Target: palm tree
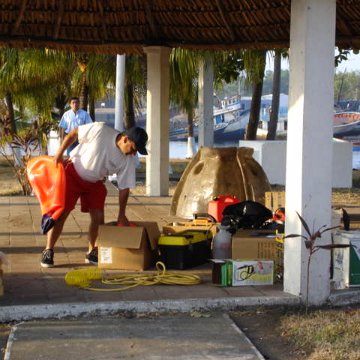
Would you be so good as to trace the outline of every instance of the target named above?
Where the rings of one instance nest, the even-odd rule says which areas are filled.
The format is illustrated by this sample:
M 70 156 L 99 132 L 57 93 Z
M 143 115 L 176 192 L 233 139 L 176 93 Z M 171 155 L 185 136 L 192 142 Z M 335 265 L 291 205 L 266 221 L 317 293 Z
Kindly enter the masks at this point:
M 246 132 L 246 140 L 255 140 L 259 121 L 261 102 L 264 72 L 265 72 L 266 58 L 266 50 L 253 50 L 251 51 L 246 51 L 244 58 L 244 65 L 247 72 L 247 76 L 248 80 L 252 82 L 252 98 L 249 121 Z
M 87 70 L 89 59 L 89 54 L 83 53 L 81 53 L 76 55 L 76 61 L 78 65 L 78 67 L 80 71 L 80 76 L 79 83 L 80 87 L 79 96 L 80 104 L 80 108 L 86 111 L 87 111 L 88 105 L 89 90 L 87 78 Z
M 86 75 L 87 75 L 86 82 L 87 86 L 88 98 L 89 112 L 91 117 L 95 122 L 95 101 L 102 98 L 107 94 L 108 90 L 109 84 L 114 84 L 115 80 L 116 62 L 116 55 L 109 55 L 89 54 L 88 59 Z
M 125 94 L 124 98 L 126 107 L 125 108 L 125 119 L 124 126 L 126 129 L 134 126 L 136 122 L 135 119 L 135 113 L 141 108 L 142 102 L 146 94 L 146 56 L 138 55 L 127 55 L 125 62 Z
M 198 70 L 199 53 L 192 51 L 179 48 L 172 50 L 170 57 L 170 100 L 182 110 L 186 112 L 188 119 L 188 133 L 190 137 L 193 137 L 193 121 L 198 99 L 198 86 L 197 82 Z
M 50 113 L 54 103 L 54 99 L 59 88 L 59 79 L 66 79 L 72 71 L 69 67 L 69 61 L 62 61 L 69 57 L 63 53 L 46 50 L 26 50 L 4 49 L 0 51 L 0 95 L 7 98 L 8 111 L 12 124 L 13 131 L 16 132 L 16 128 L 15 117 L 13 107 L 16 104 L 17 109 L 27 109 L 32 110 L 37 114 L 45 114 L 50 118 Z
M 198 81 L 199 63 L 207 54 L 203 52 L 198 52 L 181 49 L 176 49 L 172 51 L 170 58 L 170 97 L 171 101 L 187 114 L 188 126 L 188 135 L 190 142 L 194 135 L 193 126 L 194 115 L 198 102 Z M 225 52 L 221 52 L 215 52 L 212 54 L 214 63 L 214 88 L 220 88 L 224 81 L 228 83 L 237 78 L 239 74 L 243 69 L 243 51 L 233 51 Z
M 275 140 L 276 136 L 276 132 L 278 120 L 279 105 L 280 97 L 280 91 L 281 69 L 281 64 L 282 50 L 275 50 L 274 61 L 273 83 L 272 90 L 272 103 L 271 107 L 270 118 L 268 126 L 268 131 L 266 139 L 269 140 Z

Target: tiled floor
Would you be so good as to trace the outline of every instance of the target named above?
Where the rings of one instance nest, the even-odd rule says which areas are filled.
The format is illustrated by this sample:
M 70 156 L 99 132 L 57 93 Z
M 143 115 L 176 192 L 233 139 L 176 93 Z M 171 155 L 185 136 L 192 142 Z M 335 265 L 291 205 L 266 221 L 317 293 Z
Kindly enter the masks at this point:
M 67 272 L 75 268 L 90 267 L 84 263 L 84 256 L 87 249 L 87 229 L 89 221 L 88 215 L 81 213 L 78 209 L 74 210 L 65 224 L 64 231 L 55 249 L 55 267 L 50 269 L 41 268 L 39 262 L 41 252 L 45 244 L 45 236 L 40 234 L 39 230 L 41 217 L 39 205 L 35 197 L 0 197 L 0 249 L 6 256 L 8 264 L 3 264 L 5 289 L 4 295 L 0 300 L 0 305 L 19 305 L 88 302 L 126 300 L 147 300 L 193 298 L 213 298 L 254 296 L 258 297 L 273 296 L 285 297 L 281 285 L 257 287 L 231 288 L 224 288 L 212 284 L 210 264 L 184 271 L 201 276 L 202 284 L 193 286 L 169 285 L 139 286 L 125 291 L 113 292 L 95 292 L 83 290 L 76 287 L 70 287 L 65 284 L 64 278 Z M 132 220 L 156 221 L 160 226 L 180 219 L 169 215 L 170 197 L 160 197 L 130 196 L 127 216 Z M 106 212 L 106 221 L 112 221 L 117 217 L 117 196 L 109 194 L 107 199 Z M 150 269 L 146 273 L 153 273 L 155 269 Z

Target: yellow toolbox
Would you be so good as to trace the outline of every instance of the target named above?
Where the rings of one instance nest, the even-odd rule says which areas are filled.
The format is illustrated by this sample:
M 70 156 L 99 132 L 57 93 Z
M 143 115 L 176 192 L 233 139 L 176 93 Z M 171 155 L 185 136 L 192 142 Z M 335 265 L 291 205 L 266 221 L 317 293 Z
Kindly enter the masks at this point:
M 211 257 L 211 249 L 212 233 L 205 230 L 184 230 L 186 231 L 170 234 L 161 234 L 158 243 L 158 247 L 161 260 L 168 269 L 180 269 L 180 270 L 200 265 L 207 262 Z
M 169 224 L 163 226 L 162 231 L 165 234 L 170 234 L 177 233 L 190 230 L 196 230 L 194 231 L 202 230 L 206 230 L 212 233 L 212 236 L 215 236 L 217 232 L 217 225 L 216 221 L 213 217 L 208 214 L 194 214 L 194 219 L 187 221 L 181 222 L 177 222 Z

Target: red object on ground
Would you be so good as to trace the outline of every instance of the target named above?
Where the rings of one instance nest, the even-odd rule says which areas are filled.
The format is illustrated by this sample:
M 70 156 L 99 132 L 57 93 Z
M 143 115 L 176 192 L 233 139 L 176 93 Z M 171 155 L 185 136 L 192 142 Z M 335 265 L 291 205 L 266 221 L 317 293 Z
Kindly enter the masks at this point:
M 64 167 L 62 163 L 55 164 L 53 157 L 47 156 L 41 156 L 30 159 L 27 165 L 27 173 L 30 184 L 39 201 L 43 217 L 42 222 L 42 227 L 43 233 L 45 233 L 52 228 L 56 220 L 60 217 L 64 210 L 65 206 L 65 191 L 66 183 Z
M 223 217 L 222 213 L 223 211 L 227 206 L 239 203 L 239 199 L 235 196 L 223 195 L 216 197 L 208 203 L 208 214 L 212 215 L 216 220 L 217 222 L 221 222 Z
M 276 221 L 280 221 L 284 222 L 285 220 L 285 208 L 280 208 L 276 210 L 273 215 L 273 219 L 271 220 Z

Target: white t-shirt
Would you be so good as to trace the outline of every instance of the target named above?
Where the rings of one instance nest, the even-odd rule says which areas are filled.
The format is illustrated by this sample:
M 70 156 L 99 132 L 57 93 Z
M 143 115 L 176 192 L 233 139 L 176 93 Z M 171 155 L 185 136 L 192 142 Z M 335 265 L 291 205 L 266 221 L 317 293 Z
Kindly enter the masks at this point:
M 132 155 L 124 155 L 116 145 L 116 139 L 119 134 L 119 132 L 107 126 L 102 121 L 89 124 L 78 126 L 78 136 L 79 144 L 70 154 L 70 158 L 79 176 L 83 179 L 90 182 L 96 182 L 104 179 L 107 175 L 117 174 L 118 185 L 119 189 L 134 188 L 136 183 L 136 175 L 135 171 L 136 157 Z

